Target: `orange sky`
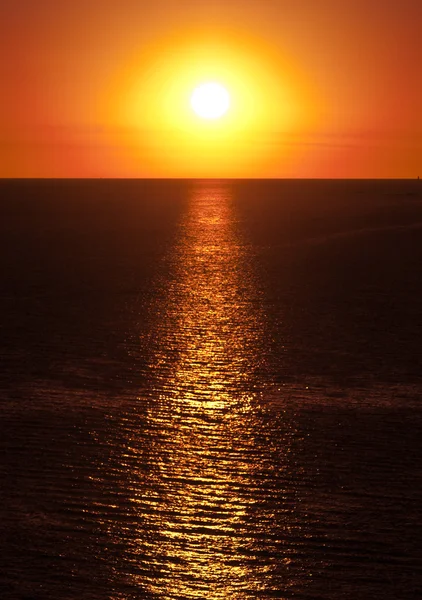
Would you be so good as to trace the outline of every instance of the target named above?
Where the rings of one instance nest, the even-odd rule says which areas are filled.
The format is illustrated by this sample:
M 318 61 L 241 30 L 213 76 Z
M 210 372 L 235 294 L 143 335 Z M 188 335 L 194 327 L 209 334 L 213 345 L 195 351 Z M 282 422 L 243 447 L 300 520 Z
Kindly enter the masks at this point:
M 0 3 L 0 177 L 415 177 L 422 174 L 422 1 L 418 0 L 213 0 L 155 0 L 151 2 L 136 0 L 18 0 Z M 201 123 L 188 113 L 186 90 L 209 78 L 222 78 L 235 99 L 229 116 L 212 125 Z

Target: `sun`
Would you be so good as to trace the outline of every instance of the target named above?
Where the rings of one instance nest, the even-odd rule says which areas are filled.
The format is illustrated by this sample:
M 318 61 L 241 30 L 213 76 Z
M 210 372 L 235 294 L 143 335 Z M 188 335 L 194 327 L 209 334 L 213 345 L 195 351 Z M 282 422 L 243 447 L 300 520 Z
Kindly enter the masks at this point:
M 216 82 L 208 82 L 200 85 L 194 89 L 190 100 L 191 106 L 195 113 L 201 118 L 210 120 L 222 117 L 230 109 L 230 94 L 224 86 Z

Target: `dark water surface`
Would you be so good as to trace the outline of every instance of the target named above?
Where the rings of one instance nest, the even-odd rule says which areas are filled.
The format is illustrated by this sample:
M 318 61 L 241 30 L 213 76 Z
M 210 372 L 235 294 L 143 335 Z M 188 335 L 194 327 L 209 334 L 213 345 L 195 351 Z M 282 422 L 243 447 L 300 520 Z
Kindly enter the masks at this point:
M 6 599 L 225 599 L 263 598 L 404 600 L 422 597 L 422 185 L 415 181 L 1 181 L 0 186 L 0 479 L 0 597 Z

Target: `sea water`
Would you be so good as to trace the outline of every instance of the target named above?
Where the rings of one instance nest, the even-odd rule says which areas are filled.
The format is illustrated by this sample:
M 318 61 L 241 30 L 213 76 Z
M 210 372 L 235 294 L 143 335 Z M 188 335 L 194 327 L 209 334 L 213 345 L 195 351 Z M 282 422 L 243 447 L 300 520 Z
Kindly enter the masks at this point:
M 416 181 L 289 181 L 5 180 L 0 183 L 0 454 L 0 596 L 5 599 L 188 599 L 239 600 L 247 598 L 404 599 L 421 598 L 422 414 L 422 186 Z

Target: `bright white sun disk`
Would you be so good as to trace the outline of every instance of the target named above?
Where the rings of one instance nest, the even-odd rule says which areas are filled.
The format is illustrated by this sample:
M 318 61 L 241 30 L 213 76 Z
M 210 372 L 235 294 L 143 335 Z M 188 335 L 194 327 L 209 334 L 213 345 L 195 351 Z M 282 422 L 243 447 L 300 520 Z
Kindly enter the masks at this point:
M 195 113 L 200 117 L 206 119 L 216 119 L 224 115 L 228 110 L 230 106 L 230 96 L 228 92 L 221 84 L 214 82 L 208 82 L 197 87 L 193 92 L 191 98 L 191 105 Z

